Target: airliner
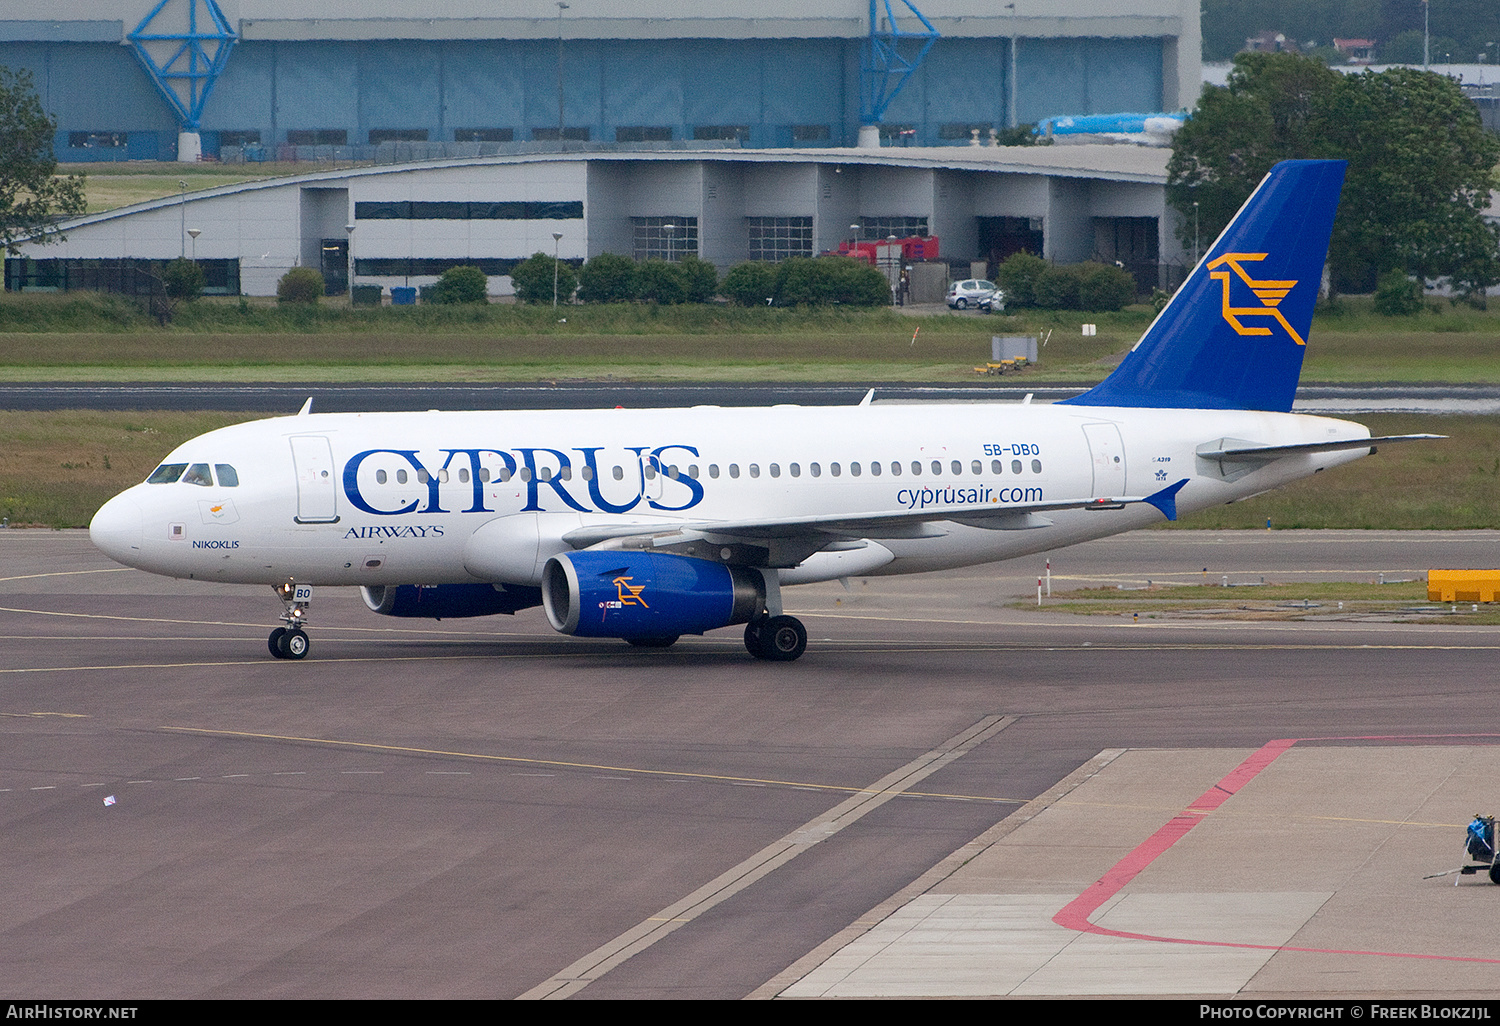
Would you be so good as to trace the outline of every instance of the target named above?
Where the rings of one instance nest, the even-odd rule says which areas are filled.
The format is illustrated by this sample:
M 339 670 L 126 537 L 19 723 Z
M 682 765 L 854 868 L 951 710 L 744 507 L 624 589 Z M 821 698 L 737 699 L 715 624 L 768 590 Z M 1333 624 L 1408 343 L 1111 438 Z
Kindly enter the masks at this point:
M 1176 518 L 1181 513 L 1242 499 L 1369 454 L 1381 440 L 1357 423 L 1290 413 L 1345 169 L 1342 161 L 1293 161 L 1275 166 L 1116 370 L 1088 393 L 1056 403 L 935 404 L 804 407 L 319 414 L 310 411 L 223 428 L 183 443 L 141 483 L 106 502 L 90 524 L 92 542 L 118 563 L 177 578 L 271 585 L 284 606 L 267 648 L 279 659 L 305 658 L 313 589 L 358 586 L 369 609 L 386 616 L 438 618 L 509 614 L 540 605 L 554 630 L 660 648 L 684 636 L 743 624 L 745 648 L 759 660 L 795 661 L 808 644 L 804 624 L 783 611 L 784 587 L 851 577 L 941 571 L 1042 552 Z

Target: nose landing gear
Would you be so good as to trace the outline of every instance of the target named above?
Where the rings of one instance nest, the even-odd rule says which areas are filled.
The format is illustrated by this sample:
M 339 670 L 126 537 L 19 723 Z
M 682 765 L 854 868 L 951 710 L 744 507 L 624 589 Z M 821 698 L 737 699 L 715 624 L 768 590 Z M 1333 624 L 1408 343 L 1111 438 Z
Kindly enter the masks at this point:
M 277 658 L 299 660 L 306 656 L 310 648 L 310 640 L 303 627 L 307 621 L 307 611 L 312 595 L 312 587 L 308 585 L 297 585 L 290 582 L 273 587 L 284 608 L 281 620 L 287 625 L 273 630 L 268 639 L 268 648 L 272 656 Z

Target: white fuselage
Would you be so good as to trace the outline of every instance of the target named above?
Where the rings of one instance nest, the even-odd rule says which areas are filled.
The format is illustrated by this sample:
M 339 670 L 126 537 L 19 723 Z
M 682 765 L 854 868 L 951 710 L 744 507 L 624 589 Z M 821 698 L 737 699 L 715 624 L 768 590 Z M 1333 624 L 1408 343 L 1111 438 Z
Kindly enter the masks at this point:
M 547 557 L 570 548 L 561 536 L 584 526 L 790 519 L 836 515 L 930 513 L 923 530 L 872 530 L 863 549 L 818 553 L 780 575 L 786 584 L 858 574 L 921 572 L 1002 560 L 1162 522 L 1161 512 L 1141 502 L 1114 509 L 1053 511 L 1010 530 L 953 521 L 974 512 L 1050 501 L 1147 495 L 1187 478 L 1175 501 L 1181 513 L 1233 501 L 1360 457 L 1366 450 L 1297 455 L 1231 468 L 1195 455 L 1200 446 L 1227 438 L 1270 446 L 1369 437 L 1361 425 L 1313 416 L 1259 412 L 996 404 L 299 415 L 232 426 L 192 439 L 167 456 L 165 464 L 232 468 L 232 474 L 187 474 L 171 483 L 137 485 L 106 503 L 90 528 L 95 544 L 121 563 L 170 576 L 241 583 L 359 585 L 495 582 L 536 585 Z

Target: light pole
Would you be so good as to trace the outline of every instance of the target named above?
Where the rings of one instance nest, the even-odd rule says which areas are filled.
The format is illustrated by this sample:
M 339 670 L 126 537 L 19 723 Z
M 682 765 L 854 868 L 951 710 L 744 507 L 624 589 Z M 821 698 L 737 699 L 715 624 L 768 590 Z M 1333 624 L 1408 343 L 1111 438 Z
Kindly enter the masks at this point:
M 196 254 L 196 240 L 201 233 L 201 229 L 197 228 L 187 229 L 187 234 L 192 238 L 192 258 L 195 265 L 197 261 Z
M 557 40 L 558 40 L 557 85 L 559 112 L 558 128 L 559 132 L 558 140 L 560 150 L 562 147 L 565 121 L 564 112 L 563 43 L 562 27 L 563 23 L 563 12 L 569 8 L 569 4 L 557 1 L 558 13 Z
M 1429 0 L 1422 0 L 1424 16 L 1424 55 L 1423 66 L 1424 70 L 1428 69 L 1430 60 L 1430 44 L 1429 21 L 1430 5 Z
M 186 180 L 179 180 L 180 198 L 179 204 L 180 210 L 180 224 L 181 244 L 180 257 L 185 259 L 187 246 L 186 241 L 185 210 L 185 193 L 187 186 Z
M 558 287 L 560 240 L 563 234 L 559 232 L 552 233 L 555 245 L 554 256 L 554 274 L 553 307 L 555 312 L 558 305 Z
M 891 283 L 892 289 L 892 305 L 895 306 L 899 284 L 900 253 L 898 247 L 898 237 L 894 234 L 887 236 L 887 257 L 889 264 L 888 279 Z
M 667 247 L 667 258 L 668 262 L 672 262 L 674 258 L 674 236 L 676 224 L 665 224 L 661 227 L 666 235 Z
M 861 229 L 860 224 L 852 224 L 849 226 L 851 234 L 850 250 L 848 256 L 852 258 L 856 257 L 856 249 Z
M 1010 28 L 1007 120 L 1007 127 L 1013 129 L 1017 127 L 1017 111 L 1016 94 L 1017 88 L 1016 75 L 1017 53 L 1017 42 L 1015 32 L 1015 3 L 1004 5 L 1009 14 Z
M 354 266 L 353 245 L 353 237 L 356 227 L 355 223 L 351 222 L 343 226 L 348 236 L 348 242 L 346 255 L 347 265 L 346 274 L 351 306 L 353 305 Z

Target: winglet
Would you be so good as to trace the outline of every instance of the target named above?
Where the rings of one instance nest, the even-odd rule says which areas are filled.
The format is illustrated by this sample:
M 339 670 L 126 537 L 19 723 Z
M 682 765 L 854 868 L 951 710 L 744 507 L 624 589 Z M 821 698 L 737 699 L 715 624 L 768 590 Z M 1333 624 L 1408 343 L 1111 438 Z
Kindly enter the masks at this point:
M 1185 478 L 1147 497 L 1143 500 L 1162 512 L 1169 522 L 1177 520 L 1176 497 L 1179 491 L 1187 484 L 1189 479 Z
M 313 402 L 313 398 L 310 395 L 299 411 L 297 416 L 306 416 L 310 414 Z

